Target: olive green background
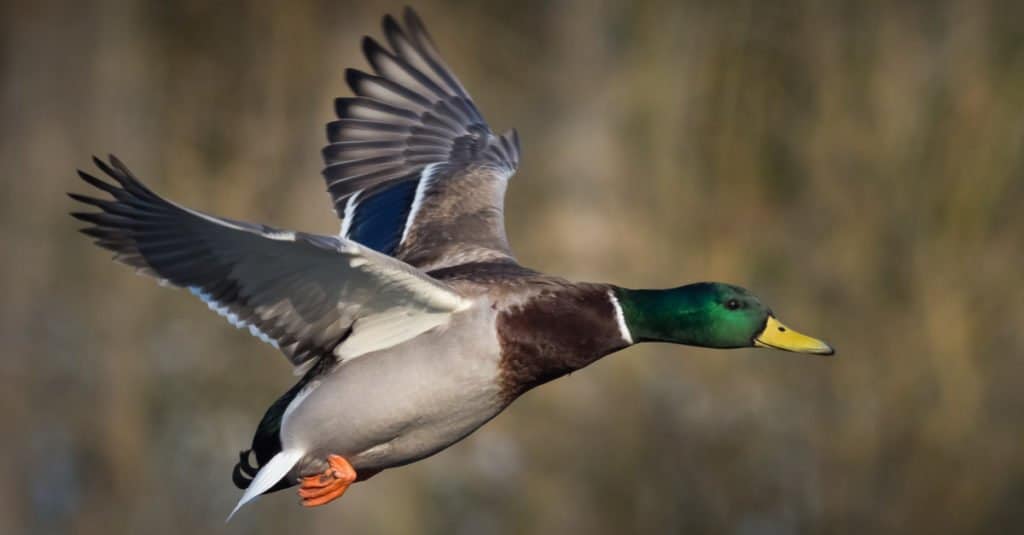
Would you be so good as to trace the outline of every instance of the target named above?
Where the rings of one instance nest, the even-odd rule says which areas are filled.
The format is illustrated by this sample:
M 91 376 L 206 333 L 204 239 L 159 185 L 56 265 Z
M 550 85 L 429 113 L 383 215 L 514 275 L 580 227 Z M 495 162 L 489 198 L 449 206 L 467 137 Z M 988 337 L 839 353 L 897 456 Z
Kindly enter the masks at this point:
M 716 351 L 665 345 L 635 347 L 529 394 L 469 439 L 422 463 L 384 472 L 327 507 L 305 511 L 291 491 L 266 497 L 222 525 L 239 494 L 228 475 L 264 410 L 294 379 L 276 351 L 217 317 L 186 292 L 165 290 L 129 271 L 76 233 L 65 191 L 86 191 L 73 174 L 95 154 L 115 153 L 156 190 L 183 204 L 216 214 L 313 232 L 334 233 L 338 227 L 318 171 L 333 97 L 347 95 L 342 69 L 365 64 L 358 51 L 362 34 L 379 34 L 379 16 L 401 9 L 398 2 L 54 1 L 4 2 L 0 8 L 0 231 L 5 255 L 0 265 L 0 409 L 0 533 L 733 533 L 989 533 L 1018 531 L 1024 523 L 1024 31 L 1024 3 L 1007 1 L 836 2 L 425 2 L 416 4 L 443 52 L 495 129 L 518 127 L 523 143 L 523 163 L 509 190 L 506 223 L 520 261 L 543 271 L 636 287 L 664 287 L 711 278 L 751 287 L 788 325 L 831 341 L 839 355 L 830 359 L 759 350 Z

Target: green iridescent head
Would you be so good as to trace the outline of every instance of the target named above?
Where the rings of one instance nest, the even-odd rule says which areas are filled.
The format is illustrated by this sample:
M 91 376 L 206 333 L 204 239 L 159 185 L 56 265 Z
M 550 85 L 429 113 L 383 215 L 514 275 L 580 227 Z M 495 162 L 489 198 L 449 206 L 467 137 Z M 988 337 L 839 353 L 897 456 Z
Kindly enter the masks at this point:
M 633 290 L 618 288 L 616 292 L 627 328 L 635 342 L 650 341 L 667 342 L 713 348 L 769 347 L 789 351 L 827 355 L 833 354 L 833 349 L 824 342 L 789 329 L 777 320 L 770 309 L 748 290 L 728 284 L 713 282 L 702 282 L 665 290 Z

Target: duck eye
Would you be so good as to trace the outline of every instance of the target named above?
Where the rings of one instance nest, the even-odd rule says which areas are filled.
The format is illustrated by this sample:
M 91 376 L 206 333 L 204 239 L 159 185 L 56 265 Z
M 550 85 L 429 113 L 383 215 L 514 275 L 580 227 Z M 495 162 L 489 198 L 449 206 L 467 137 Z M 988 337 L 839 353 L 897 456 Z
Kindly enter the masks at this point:
M 735 299 L 731 299 L 726 303 L 726 307 L 730 310 L 736 310 L 740 307 L 740 303 Z

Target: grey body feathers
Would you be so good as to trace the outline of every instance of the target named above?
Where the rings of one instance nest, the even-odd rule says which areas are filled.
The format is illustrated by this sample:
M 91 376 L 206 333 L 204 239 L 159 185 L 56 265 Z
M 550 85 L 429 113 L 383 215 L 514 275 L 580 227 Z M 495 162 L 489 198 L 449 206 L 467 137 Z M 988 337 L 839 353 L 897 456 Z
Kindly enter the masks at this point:
M 331 453 L 345 457 L 357 471 L 373 471 L 406 464 L 436 453 L 464 437 L 498 414 L 505 406 L 496 379 L 500 359 L 500 347 L 494 327 L 496 312 L 483 297 L 468 310 L 455 314 L 447 327 L 437 329 L 394 347 L 346 362 L 307 385 L 286 410 L 282 423 L 281 440 L 284 449 L 299 448 L 308 455 L 294 468 L 291 477 L 318 472 L 326 468 L 325 459 Z

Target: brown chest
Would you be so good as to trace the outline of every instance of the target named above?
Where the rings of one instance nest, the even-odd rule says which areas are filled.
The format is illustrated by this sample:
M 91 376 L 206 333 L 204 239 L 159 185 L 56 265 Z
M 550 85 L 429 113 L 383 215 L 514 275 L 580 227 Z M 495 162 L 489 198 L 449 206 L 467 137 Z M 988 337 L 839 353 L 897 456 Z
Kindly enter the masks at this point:
M 497 318 L 498 339 L 501 345 L 500 380 L 503 395 L 508 402 L 534 387 L 586 366 L 604 356 L 627 346 L 616 319 L 616 310 L 607 287 L 599 285 L 576 285 L 542 292 L 522 304 L 501 312 Z

